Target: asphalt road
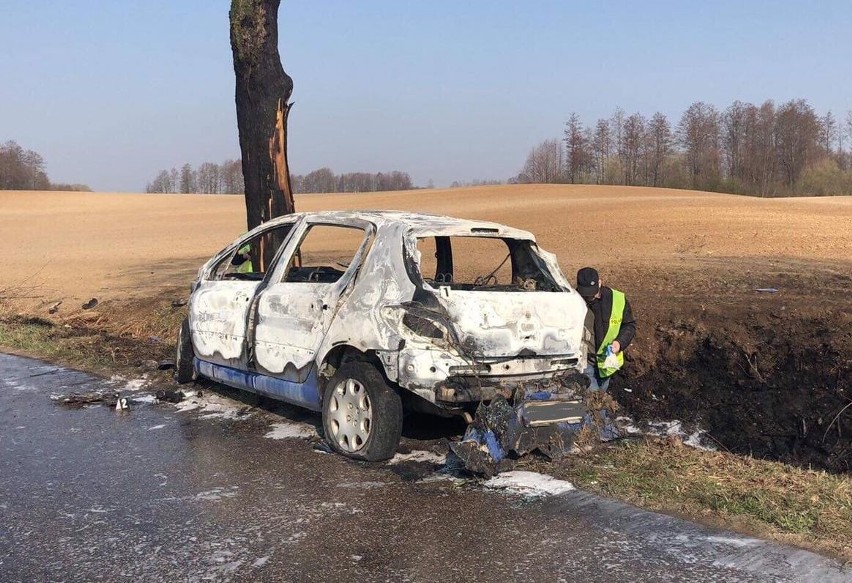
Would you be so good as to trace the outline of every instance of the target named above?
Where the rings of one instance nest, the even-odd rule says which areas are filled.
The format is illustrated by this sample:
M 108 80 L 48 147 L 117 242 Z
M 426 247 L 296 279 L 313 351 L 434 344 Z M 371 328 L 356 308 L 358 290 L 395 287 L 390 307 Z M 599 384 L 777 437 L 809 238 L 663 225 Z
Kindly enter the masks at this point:
M 175 406 L 142 400 L 123 413 L 101 405 L 71 410 L 50 400 L 50 394 L 89 391 L 106 386 L 109 382 L 33 360 L 0 354 L 0 581 L 473 581 L 852 581 L 852 573 L 841 571 L 838 562 L 804 551 L 712 529 L 596 497 L 580 491 L 535 498 L 489 489 L 476 481 L 460 481 L 434 461 L 373 464 L 356 463 L 315 449 L 308 438 L 272 439 L 265 437 L 275 422 L 284 433 L 299 427 L 299 419 L 256 410 L 247 415 L 176 410 Z M 417 440 L 407 439 L 404 447 L 418 447 Z

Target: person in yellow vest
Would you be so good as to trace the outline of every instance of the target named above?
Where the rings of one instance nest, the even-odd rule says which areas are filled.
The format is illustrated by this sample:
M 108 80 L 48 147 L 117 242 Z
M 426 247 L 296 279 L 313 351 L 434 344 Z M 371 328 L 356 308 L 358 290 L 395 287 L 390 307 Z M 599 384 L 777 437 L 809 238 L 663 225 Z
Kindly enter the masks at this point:
M 251 259 L 251 244 L 244 244 L 237 252 L 231 260 L 231 264 L 236 266 L 236 270 L 234 272 L 243 274 L 244 273 L 253 273 L 253 265 Z
M 604 286 L 596 269 L 589 267 L 584 267 L 577 272 L 577 290 L 586 302 L 588 307 L 585 325 L 584 339 L 587 348 L 588 360 L 585 372 L 590 381 L 590 389 L 606 391 L 612 376 L 624 365 L 624 351 L 634 338 L 636 327 L 631 307 L 623 292 Z

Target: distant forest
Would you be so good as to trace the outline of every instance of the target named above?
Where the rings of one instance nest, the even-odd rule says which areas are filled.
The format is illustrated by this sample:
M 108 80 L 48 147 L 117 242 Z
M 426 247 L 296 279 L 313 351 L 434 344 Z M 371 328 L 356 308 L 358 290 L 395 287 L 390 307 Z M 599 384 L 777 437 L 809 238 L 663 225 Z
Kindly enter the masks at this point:
M 146 187 L 146 192 L 155 193 L 244 194 L 244 184 L 240 160 L 228 160 L 220 164 L 206 162 L 195 168 L 185 163 L 180 169 L 162 170 Z M 415 188 L 408 173 L 396 171 L 373 173 L 356 172 L 337 175 L 330 168 L 322 168 L 303 175 L 291 175 L 291 181 L 295 193 L 349 193 L 406 190 Z
M 14 141 L 8 141 L 0 145 L 0 190 L 56 190 L 79 191 L 92 191 L 88 186 L 80 184 L 70 184 L 52 183 L 47 176 L 45 162 L 42 156 L 34 151 L 24 149 Z
M 828 195 L 852 194 L 852 130 L 852 111 L 839 121 L 831 111 L 821 116 L 802 98 L 776 106 L 771 100 L 758 105 L 736 101 L 722 111 L 704 102 L 693 102 L 674 125 L 659 111 L 648 118 L 639 113 L 628 115 L 619 107 L 611 117 L 586 124 L 575 112 L 569 116 L 561 139 L 548 140 L 531 149 L 521 172 L 509 181 L 516 183 L 571 183 L 669 187 L 765 196 Z

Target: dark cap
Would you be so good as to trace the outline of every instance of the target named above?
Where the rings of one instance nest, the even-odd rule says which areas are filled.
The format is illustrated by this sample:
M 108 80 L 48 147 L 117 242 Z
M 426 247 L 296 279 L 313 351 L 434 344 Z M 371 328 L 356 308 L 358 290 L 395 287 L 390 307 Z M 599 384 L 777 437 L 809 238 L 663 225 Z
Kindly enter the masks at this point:
M 600 289 L 600 280 L 598 272 L 593 267 L 584 267 L 577 272 L 577 292 L 585 299 L 591 299 L 597 294 Z

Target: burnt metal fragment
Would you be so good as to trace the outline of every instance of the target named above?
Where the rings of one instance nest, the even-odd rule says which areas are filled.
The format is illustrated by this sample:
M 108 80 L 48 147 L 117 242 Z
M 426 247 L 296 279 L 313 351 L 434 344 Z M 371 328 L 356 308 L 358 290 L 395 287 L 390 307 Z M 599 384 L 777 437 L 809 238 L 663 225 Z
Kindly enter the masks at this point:
M 183 392 L 179 390 L 158 390 L 155 395 L 158 401 L 163 401 L 173 403 L 178 403 L 184 400 L 185 396 Z
M 579 431 L 583 423 L 582 415 L 578 417 L 572 417 L 573 423 L 561 422 L 538 426 L 530 426 L 525 423 L 522 414 L 525 402 L 513 407 L 502 397 L 497 397 L 488 404 L 480 404 L 473 420 L 468 427 L 461 441 L 450 444 L 450 448 L 462 461 L 468 471 L 488 477 L 511 469 L 518 457 L 537 451 L 550 459 L 559 459 L 572 448 L 575 434 Z

